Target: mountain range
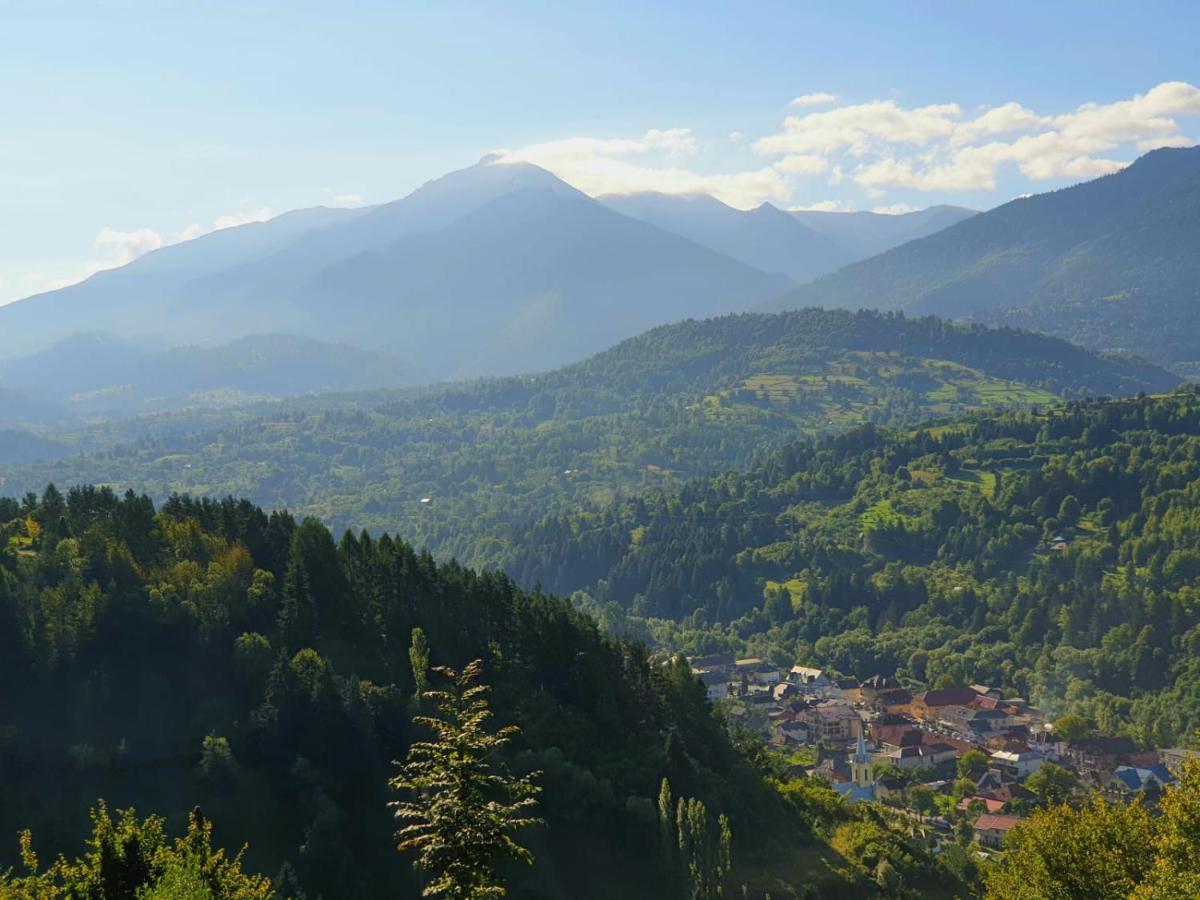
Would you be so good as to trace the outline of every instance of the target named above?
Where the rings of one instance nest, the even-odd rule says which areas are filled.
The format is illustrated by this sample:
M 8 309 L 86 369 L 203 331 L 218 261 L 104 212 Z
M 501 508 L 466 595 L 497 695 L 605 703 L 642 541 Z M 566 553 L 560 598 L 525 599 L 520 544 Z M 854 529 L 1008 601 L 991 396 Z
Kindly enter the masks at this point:
M 79 284 L 0 307 L 0 358 L 26 357 L 73 337 L 98 333 L 163 347 L 220 345 L 253 335 L 285 333 L 354 345 L 397 358 L 430 380 L 542 370 L 586 357 L 644 329 L 680 319 L 740 311 L 765 302 L 793 285 L 968 215 L 968 210 L 941 208 L 904 216 L 785 212 L 768 204 L 743 212 L 709 197 L 647 194 L 592 199 L 538 166 L 487 159 L 428 183 L 401 200 L 360 210 L 308 208 L 156 250 L 119 269 L 103 271 Z M 87 366 L 74 381 L 88 381 L 92 393 L 114 382 L 107 373 L 95 381 Z M 141 357 L 113 365 L 141 365 Z
M 782 273 L 801 284 L 854 262 L 941 229 L 973 215 L 974 211 L 958 207 L 940 206 L 898 216 L 867 212 L 783 211 L 767 202 L 749 211 L 735 209 L 705 194 L 673 195 L 651 192 L 603 196 L 598 200 L 620 213 L 678 234 L 763 271 Z
M 1200 367 L 1200 147 L 1155 149 L 1117 173 L 1061 190 L 1019 199 L 811 282 L 767 305 L 773 310 L 814 305 L 889 309 L 1018 326 L 1062 336 L 1096 349 L 1140 354 L 1188 373 Z
M 105 331 L 122 337 L 151 336 L 169 345 L 230 341 L 253 334 L 283 332 L 348 343 L 396 356 L 435 379 L 543 369 L 584 357 L 648 327 L 691 316 L 706 316 L 747 308 L 765 302 L 788 286 L 788 278 L 763 272 L 679 236 L 615 213 L 536 166 L 485 161 L 431 182 L 400 201 L 362 210 L 304 210 L 256 225 L 227 230 L 151 253 L 120 269 L 102 272 L 80 284 L 0 307 L 0 354 L 11 356 L 38 350 L 79 332 Z

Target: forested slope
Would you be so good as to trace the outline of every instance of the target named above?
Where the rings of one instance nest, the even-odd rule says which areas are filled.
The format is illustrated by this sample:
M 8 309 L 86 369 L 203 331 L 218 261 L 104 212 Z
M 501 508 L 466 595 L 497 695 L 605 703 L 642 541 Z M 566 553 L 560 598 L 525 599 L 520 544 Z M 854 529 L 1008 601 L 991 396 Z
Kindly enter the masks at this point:
M 1200 723 L 1200 395 L 1191 390 L 1162 396 L 1082 401 L 1038 412 L 1001 411 L 911 430 L 862 429 L 814 443 L 794 444 L 749 470 L 696 481 L 679 491 L 665 491 L 544 521 L 509 534 L 503 566 L 518 580 L 562 593 L 585 591 L 578 599 L 616 630 L 654 636 L 665 645 L 697 650 L 746 647 L 778 658 L 810 660 L 863 678 L 878 671 L 919 682 L 990 683 L 1037 702 L 1054 715 L 1071 709 L 1089 715 L 1108 731 L 1124 730 L 1151 745 L 1188 738 Z
M 874 856 L 840 857 L 824 842 L 843 823 L 870 831 L 906 878 L 939 891 L 954 880 L 927 854 L 878 821 L 848 812 L 827 788 L 770 783 L 757 745 L 729 735 L 685 663 L 651 662 L 644 647 L 604 637 L 591 620 L 557 599 L 520 590 L 503 576 L 440 565 L 398 540 L 348 534 L 339 542 L 318 522 L 265 513 L 245 502 L 174 499 L 158 512 L 145 497 L 84 488 L 61 493 L 50 487 L 39 497 L 0 501 L 0 833 L 32 826 L 42 855 L 79 851 L 80 822 L 97 799 L 165 814 L 172 830 L 182 833 L 189 811 L 199 805 L 227 848 L 250 842 L 246 867 L 273 876 L 287 864 L 285 884 L 323 898 L 411 897 L 420 892 L 409 859 L 396 853 L 386 787 L 391 760 L 402 757 L 415 736 L 410 636 L 415 626 L 424 629 L 434 665 L 482 659 L 499 723 L 522 727 L 505 761 L 516 772 L 540 771 L 542 825 L 523 837 L 538 859 L 533 868 L 510 872 L 514 897 L 670 897 L 673 872 L 659 842 L 656 801 L 664 777 L 678 796 L 698 797 L 733 823 L 735 880 L 785 896 L 808 887 L 821 897 L 870 892 Z M 5 869 L 18 862 L 16 838 L 0 843 L 0 894 Z

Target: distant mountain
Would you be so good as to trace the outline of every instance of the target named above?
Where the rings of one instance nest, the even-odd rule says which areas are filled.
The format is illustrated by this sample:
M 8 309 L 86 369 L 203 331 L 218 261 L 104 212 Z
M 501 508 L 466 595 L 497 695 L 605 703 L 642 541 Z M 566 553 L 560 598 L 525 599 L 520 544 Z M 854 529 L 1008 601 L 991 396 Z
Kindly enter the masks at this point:
M 768 203 L 749 211 L 734 209 L 707 195 L 670 195 L 652 192 L 624 195 L 607 195 L 597 198 L 610 209 L 675 233 L 763 271 L 783 273 L 800 284 L 859 259 L 838 243 Z
M 285 332 L 326 340 L 346 341 L 397 356 L 439 378 L 536 370 L 578 359 L 651 326 L 688 316 L 708 316 L 757 306 L 786 288 L 787 278 L 766 273 L 683 238 L 613 212 L 536 166 L 485 161 L 431 182 L 399 201 L 363 210 L 307 210 L 258 225 L 228 230 L 152 253 L 121 269 L 103 272 L 81 284 L 0 307 L 0 357 L 38 350 L 79 331 L 106 331 L 120 336 L 155 335 L 168 343 L 225 342 L 251 334 Z
M 387 530 L 469 563 L 494 564 L 505 550 L 496 537 L 515 523 L 746 464 L 798 437 L 835 433 L 865 423 L 896 424 L 997 406 L 1052 405 L 1059 397 L 1160 391 L 1179 380 L 1157 367 L 1101 357 L 1049 336 L 886 314 L 813 309 L 778 315 L 746 314 L 660 326 L 577 364 L 540 375 L 481 380 L 376 400 L 369 408 L 346 397 L 347 406 L 288 402 L 233 412 L 203 410 L 105 425 L 74 436 L 77 445 L 92 452 L 52 464 L 0 469 L 10 493 L 90 479 L 163 497 L 175 492 L 218 494 L 243 491 L 262 504 L 321 515 L 336 526 Z
M 198 238 L 151 252 L 120 268 L 102 271 L 81 283 L 0 306 L 0 359 L 37 352 L 78 333 L 108 332 L 126 337 L 152 337 L 160 344 L 185 343 L 205 338 L 205 334 L 189 333 L 172 321 L 176 301 L 190 284 L 296 241 L 304 234 L 349 221 L 364 214 L 366 210 L 315 208 L 285 213 L 267 222 L 258 222 L 216 231 Z M 284 323 L 275 322 L 253 331 L 279 330 Z
M 90 416 L 154 412 L 197 406 L 220 406 L 252 399 L 292 397 L 304 394 L 403 386 L 421 380 L 418 370 L 395 358 L 342 344 L 334 344 L 292 335 L 256 335 L 217 347 L 192 346 L 152 352 L 103 332 L 74 336 L 32 356 L 0 363 L 0 385 L 7 385 L 30 403 L 43 403 L 66 414 Z M 0 405 L 0 424 L 27 424 Z
M 935 233 L 977 214 L 975 210 L 950 205 L 938 205 L 921 210 L 900 214 L 885 214 L 862 211 L 846 212 L 796 210 L 789 212 L 793 217 L 812 230 L 832 240 L 856 261 L 870 257 L 906 243 Z
M 811 306 L 874 307 L 1016 325 L 1067 337 L 1097 349 L 1132 352 L 1187 372 L 1200 368 L 1200 148 L 1154 150 L 1120 172 L 1073 187 L 1015 201 L 801 287 L 768 306 L 777 309 Z

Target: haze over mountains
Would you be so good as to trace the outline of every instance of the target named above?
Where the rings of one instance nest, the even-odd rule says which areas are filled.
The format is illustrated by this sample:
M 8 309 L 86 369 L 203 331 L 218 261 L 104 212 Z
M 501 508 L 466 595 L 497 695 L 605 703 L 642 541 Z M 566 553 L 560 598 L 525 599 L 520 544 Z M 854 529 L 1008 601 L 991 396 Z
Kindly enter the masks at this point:
M 604 195 L 598 199 L 614 210 L 683 236 L 763 271 L 784 273 L 797 282 L 806 282 L 851 263 L 928 234 L 975 214 L 972 210 L 943 206 L 901 215 L 889 215 L 867 212 L 783 211 L 767 202 L 749 211 L 737 210 L 705 194 L 675 195 L 648 192 L 625 195 Z
M 945 208 L 904 216 L 828 213 L 786 213 L 768 204 L 749 211 L 735 210 L 708 196 L 634 195 L 593 200 L 544 170 L 526 163 L 502 164 L 487 157 L 478 164 L 430 182 L 399 201 L 363 209 L 309 209 L 214 233 L 147 254 L 122 268 L 101 272 L 82 283 L 0 307 L 0 357 L 26 356 L 81 334 L 101 333 L 160 346 L 224 344 L 250 335 L 290 333 L 348 343 L 400 359 L 430 380 L 546 369 L 584 357 L 655 324 L 743 310 L 767 301 L 790 286 L 969 214 Z M 82 393 L 130 380 L 116 372 L 98 375 L 93 366 L 72 375 Z
M 984 214 L 945 205 L 902 215 L 732 208 L 709 196 L 643 193 L 592 199 L 538 166 L 490 159 L 430 182 L 401 200 L 365 209 L 304 209 L 164 248 L 78 284 L 0 308 L 0 424 L 53 428 L 87 417 L 122 415 L 328 391 L 344 391 L 546 370 L 587 357 L 656 325 L 746 310 L 825 306 L 897 309 L 1055 333 L 1094 348 L 1141 354 L 1186 373 L 1200 360 L 1200 149 L 1155 151 L 1118 174 L 1052 193 L 1014 201 Z
M 535 165 L 484 162 L 429 183 L 404 199 L 367 210 L 307 210 L 260 225 L 234 229 L 152 253 L 123 268 L 99 274 L 81 284 L 0 308 L 0 352 L 9 356 L 38 349 L 81 331 L 107 331 L 121 336 L 152 335 L 170 344 L 231 340 L 255 333 L 296 333 L 388 352 L 437 378 L 543 369 L 588 355 L 648 327 L 690 316 L 708 316 L 762 304 L 788 286 L 785 277 L 762 272 L 673 234 L 614 213 Z
M 1200 147 L 1154 150 L 1120 172 L 1059 191 L 1016 200 L 799 288 L 767 308 L 780 309 L 813 305 L 880 308 L 1014 325 L 1063 336 L 1094 348 L 1137 353 L 1185 371 L 1195 371 L 1200 357 Z
M 157 412 L 186 407 L 224 406 L 239 402 L 321 393 L 397 387 L 426 380 L 421 373 L 393 357 L 343 344 L 333 344 L 293 335 L 256 335 L 217 347 L 181 347 L 154 351 L 106 333 L 76 335 L 28 357 L 0 362 L 0 383 L 11 386 L 11 407 L 0 397 L 0 424 L 48 424 L 47 419 L 60 423 L 75 418 Z

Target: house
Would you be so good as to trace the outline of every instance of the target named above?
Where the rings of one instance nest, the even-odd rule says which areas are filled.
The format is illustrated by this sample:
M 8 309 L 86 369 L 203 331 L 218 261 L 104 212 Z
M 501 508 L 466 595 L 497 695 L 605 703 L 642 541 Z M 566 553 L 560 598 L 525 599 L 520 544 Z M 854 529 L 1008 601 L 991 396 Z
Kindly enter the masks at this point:
M 1046 759 L 1037 751 L 1026 749 L 1021 751 L 1000 750 L 991 754 L 991 765 L 1006 777 L 1015 780 L 1023 779 L 1042 767 Z
M 1064 750 L 1063 757 L 1069 762 L 1083 775 L 1107 775 L 1113 772 L 1120 763 L 1120 758 L 1137 750 L 1136 744 L 1128 737 L 1100 736 L 1085 738 L 1068 745 Z
M 1145 768 L 1141 768 L 1125 765 L 1117 766 L 1113 774 L 1113 787 L 1119 791 L 1126 793 L 1133 794 L 1143 791 L 1154 793 L 1176 780 L 1174 776 L 1164 765 L 1158 764 Z
M 995 849 L 1002 848 L 1006 837 L 1012 830 L 1024 821 L 1021 817 L 985 813 L 979 817 L 974 826 L 975 838 L 981 845 Z
M 862 721 L 859 715 L 854 709 L 839 701 L 827 700 L 815 704 L 802 711 L 798 718 L 809 726 L 810 738 L 813 742 L 824 741 L 834 744 L 845 744 L 859 737 L 862 732 Z
M 997 700 L 1002 699 L 1003 694 L 999 689 L 980 684 L 971 684 L 970 689 L 979 695 Z
M 917 718 L 926 721 L 937 721 L 940 711 L 947 707 L 954 706 L 967 706 L 977 694 L 969 688 L 948 688 L 920 692 L 913 695 L 911 707 L 913 715 Z
M 729 695 L 729 684 L 727 675 L 720 671 L 703 671 L 696 676 L 705 687 L 707 698 L 711 703 L 727 699 Z
M 883 760 L 901 769 L 913 769 L 925 767 L 934 767 L 945 762 L 953 761 L 957 755 L 954 747 L 945 743 L 936 743 L 909 745 L 890 750 L 881 756 Z
M 893 678 L 876 673 L 859 684 L 860 697 L 864 702 L 872 704 L 880 695 L 899 688 L 900 686 Z
M 858 681 L 853 678 L 839 678 L 834 680 L 832 685 L 829 689 L 828 694 L 831 698 L 840 699 L 852 702 L 856 701 L 860 699 L 860 694 Z
M 734 668 L 735 676 L 747 684 L 754 684 L 772 686 L 782 681 L 782 675 L 778 667 L 770 664 L 759 658 L 753 657 L 736 660 Z
M 875 741 L 882 746 L 885 750 L 896 749 L 907 746 L 918 746 L 923 742 L 923 738 L 926 733 L 907 724 L 877 725 L 872 725 L 872 735 Z
M 809 743 L 809 737 L 808 726 L 802 722 L 792 721 L 785 721 L 779 723 L 774 730 L 772 736 L 772 742 L 779 746 L 803 745 Z
M 732 673 L 735 663 L 734 653 L 719 654 L 697 657 L 692 657 L 689 661 L 694 673 L 698 673 L 706 671 L 721 671 L 727 673 Z
M 901 688 L 888 691 L 878 695 L 872 705 L 881 714 L 889 716 L 896 716 L 909 713 L 911 707 L 912 695 L 908 690 Z
M 803 693 L 824 696 L 832 686 L 832 680 L 820 669 L 801 666 L 796 665 L 791 668 L 787 680 L 798 687 Z
M 1032 731 L 1030 741 L 1032 748 L 1041 752 L 1047 760 L 1056 762 L 1062 759 L 1066 744 L 1059 736 L 1046 729 L 1038 729 Z
M 773 687 L 772 692 L 774 699 L 779 702 L 789 699 L 798 695 L 799 689 L 793 684 L 786 682 L 780 682 Z
M 963 796 L 956 808 L 961 812 L 967 812 L 973 803 L 982 803 L 984 807 L 984 812 L 990 814 L 999 813 L 1005 805 L 1005 801 L 990 797 L 975 795 Z

